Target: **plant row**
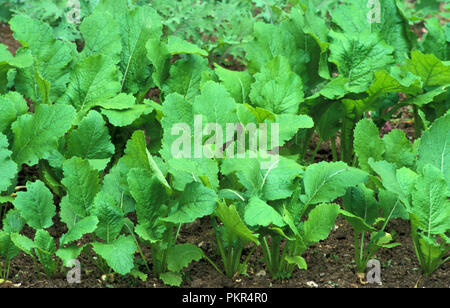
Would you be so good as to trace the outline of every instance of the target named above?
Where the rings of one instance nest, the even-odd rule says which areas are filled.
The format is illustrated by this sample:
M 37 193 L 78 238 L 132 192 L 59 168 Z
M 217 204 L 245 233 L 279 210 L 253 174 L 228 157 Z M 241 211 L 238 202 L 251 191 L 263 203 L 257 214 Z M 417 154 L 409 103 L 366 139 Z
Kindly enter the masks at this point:
M 362 278 L 367 263 L 379 249 L 396 247 L 388 229 L 390 219 L 409 219 L 416 254 L 423 272 L 429 275 L 448 259 L 450 219 L 450 114 L 448 110 L 450 99 L 449 30 L 433 20 L 427 21 L 428 33 L 419 43 L 410 31 L 408 21 L 396 1 L 382 1 L 380 23 L 368 23 L 366 0 L 342 1 L 323 18 L 312 0 L 293 6 L 273 23 L 254 22 L 251 41 L 242 46 L 248 65 L 247 71 L 233 71 L 211 63 L 206 50 L 177 36 L 167 35 L 160 16 L 150 5 L 131 5 L 126 1 L 102 0 L 79 25 L 83 48 L 68 40 L 58 39 L 48 24 L 25 15 L 15 15 L 9 22 L 15 38 L 23 45 L 13 57 L 4 45 L 0 45 L 0 196 L 2 228 L 0 234 L 1 277 L 8 279 L 11 261 L 22 251 L 31 257 L 39 274 L 42 269 L 49 278 L 83 255 L 90 256 L 104 274 L 132 275 L 144 279 L 150 274 L 170 285 L 181 286 L 183 270 L 192 262 L 205 258 L 219 273 L 231 278 L 245 273 L 250 257 L 257 248 L 262 252 L 268 273 L 275 279 L 289 278 L 296 268 L 307 270 L 307 262 L 302 256 L 309 247 L 328 237 L 339 214 L 353 226 L 356 270 Z M 203 217 L 209 217 L 216 239 L 221 264 L 217 264 L 196 245 L 177 242 L 182 227 Z M 403 106 L 412 108 L 416 138 L 413 144 L 401 130 L 393 130 L 380 138 L 380 130 Z M 179 137 L 173 130 L 181 123 L 190 128 L 183 143 L 203 145 L 200 157 L 190 149 L 181 157 L 174 147 L 179 146 Z M 251 141 L 269 135 L 264 128 L 277 126 L 279 144 L 275 148 L 252 147 Z M 326 141 L 331 141 L 333 161 L 313 163 L 319 146 Z M 228 141 L 206 126 L 213 122 L 224 131 L 228 123 L 239 128 Z M 56 219 L 65 224 L 68 231 L 54 239 L 49 232 Z M 198 136 L 194 123 L 200 115 L 204 119 Z M 234 155 L 242 145 L 246 150 L 242 158 Z M 308 149 L 314 136 L 318 138 L 317 148 Z M 143 252 L 145 246 L 151 249 L 151 260 Z M 158 97 L 148 96 L 157 89 Z

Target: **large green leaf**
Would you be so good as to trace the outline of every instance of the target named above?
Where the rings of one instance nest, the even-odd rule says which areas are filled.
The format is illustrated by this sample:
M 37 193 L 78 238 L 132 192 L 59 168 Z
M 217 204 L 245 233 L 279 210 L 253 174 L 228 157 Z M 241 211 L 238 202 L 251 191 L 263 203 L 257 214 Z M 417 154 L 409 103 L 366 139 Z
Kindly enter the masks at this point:
M 236 105 L 234 99 L 230 96 L 225 87 L 209 80 L 203 87 L 200 95 L 196 97 L 193 106 L 193 112 L 195 116 L 202 115 L 202 120 L 204 127 L 208 123 L 212 123 L 217 124 L 221 127 L 223 132 L 225 132 L 226 124 L 229 123 L 237 123 Z M 215 140 L 219 146 L 229 140 L 224 140 L 224 136 L 222 136 L 222 140 Z M 220 104 L 216 103 L 220 100 Z
M 280 156 L 276 163 L 269 168 L 263 170 L 262 193 L 265 200 L 269 201 L 282 199 L 290 197 L 294 191 L 296 187 L 294 183 L 294 179 L 300 176 L 303 172 L 303 168 L 293 160 L 285 158 Z
M 122 51 L 120 57 L 120 67 L 123 77 L 122 76 L 121 88 L 133 94 L 141 90 L 145 86 L 146 80 L 150 77 L 149 60 L 147 57 L 147 52 L 146 45 L 149 40 L 154 39 L 160 39 L 162 32 L 162 24 L 159 16 L 154 9 L 149 6 L 137 6 L 130 9 L 126 0 L 118 0 L 116 1 L 102 1 L 96 9 L 96 13 L 111 15 L 119 26 L 122 46 Z
M 7 128 L 9 128 L 12 123 L 20 116 L 28 112 L 28 108 L 27 103 L 23 97 L 19 93 L 15 92 L 8 92 L 8 93 L 0 97 L 0 133 L 5 132 Z
M 253 105 L 264 108 L 276 114 L 291 113 L 296 114 L 303 99 L 303 86 L 300 77 L 293 72 L 287 59 L 283 57 L 277 57 L 272 60 L 263 66 L 260 73 L 255 74 L 256 81 L 252 85 L 250 95 Z
M 246 71 L 243 72 L 228 70 L 220 66 L 216 65 L 215 72 L 224 86 L 236 102 L 242 104 L 247 102 L 247 98 L 250 92 L 250 88 L 252 80 L 252 76 Z
M 382 139 L 385 149 L 384 158 L 388 161 L 396 164 L 397 168 L 406 167 L 412 168 L 415 162 L 416 156 L 413 152 L 413 146 L 406 136 L 404 132 L 398 129 L 394 129 L 386 135 Z
M 71 70 L 70 81 L 64 94 L 58 102 L 71 105 L 78 111 L 78 121 L 94 106 L 100 101 L 108 100 L 116 96 L 119 92 L 121 87 L 118 76 L 119 76 L 118 70 L 111 58 L 99 54 L 90 56 L 82 60 Z
M 175 62 L 170 69 L 170 75 L 163 87 L 164 92 L 168 94 L 177 93 L 183 96 L 187 101 L 192 102 L 195 97 L 200 93 L 200 86 L 202 78 L 202 73 L 210 70 L 208 66 L 208 60 L 196 55 L 190 55 Z
M 334 223 L 338 215 L 339 205 L 335 204 L 320 204 L 313 209 L 309 214 L 308 218 L 303 225 L 303 231 L 304 241 L 309 245 L 320 241 L 326 239 L 329 235 L 334 226 Z
M 424 231 L 427 236 L 446 233 L 450 228 L 450 206 L 449 193 L 446 181 L 441 171 L 432 165 L 427 164 L 423 169 L 423 176 L 419 177 L 412 193 L 412 206 L 411 211 L 415 216 L 413 221 L 417 227 Z
M 383 143 L 379 135 L 379 131 L 376 125 L 371 121 L 367 119 L 361 119 L 357 124 L 354 130 L 354 146 L 355 154 L 357 155 L 359 164 L 362 169 L 366 171 L 370 171 L 370 168 L 368 164 L 368 159 L 371 157 L 377 161 L 382 159 L 383 154 L 385 151 Z
M 386 68 L 394 62 L 392 56 L 393 48 L 389 46 L 375 34 L 364 33 L 357 35 L 350 33 L 340 33 L 331 31 L 330 34 L 333 39 L 333 42 L 330 47 L 331 54 L 329 60 L 337 65 L 339 73 L 348 78 L 348 82 L 346 86 L 351 92 L 362 92 L 368 89 L 374 78 L 374 72 Z
M 178 272 L 189 265 L 193 261 L 198 261 L 203 258 L 204 255 L 202 250 L 198 247 L 191 244 L 185 243 L 187 244 L 180 244 L 170 247 L 167 252 L 167 266 L 169 270 L 174 272 Z
M 419 158 L 417 164 L 419 171 L 427 164 L 431 164 L 442 172 L 450 190 L 450 118 L 450 114 L 437 119 L 429 129 L 424 132 L 419 145 Z
M 241 218 L 239 214 L 234 205 L 227 206 L 224 202 L 219 202 L 216 212 L 217 215 L 220 220 L 229 231 L 229 233 L 241 239 L 241 240 L 250 242 L 251 241 L 255 243 L 255 244 L 259 244 L 258 238 L 252 232 L 246 225 Z
M 38 93 L 39 86 L 37 83 L 36 74 L 46 81 L 50 84 L 50 101 L 54 101 L 64 93 L 69 76 L 67 68 L 75 52 L 75 45 L 66 41 L 56 39 L 52 29 L 48 24 L 28 16 L 19 14 L 14 17 L 10 20 L 10 25 L 15 37 L 24 47 L 18 51 L 18 56 L 30 49 L 34 61 L 34 65 L 25 69 L 19 69 L 15 81 L 15 86 L 17 90 L 27 97 L 35 101 L 39 101 L 39 97 L 44 93 Z
M 145 132 L 141 130 L 136 130 L 133 134 L 131 138 L 127 143 L 125 151 L 125 155 L 122 157 L 121 161 L 129 170 L 133 168 L 142 168 L 155 175 L 158 180 L 165 186 L 170 189 L 170 186 L 167 181 L 160 167 L 150 153 L 147 148 L 147 144 L 146 139 Z
M 82 236 L 86 234 L 94 232 L 97 227 L 98 222 L 99 222 L 97 217 L 93 216 L 89 216 L 82 219 L 76 223 L 73 227 L 69 229 L 69 231 L 60 238 L 60 241 L 61 245 L 65 245 L 77 240 L 81 239 Z
M 58 139 L 63 136 L 71 128 L 71 124 L 75 116 L 75 111 L 72 106 L 60 105 L 37 105 L 34 115 L 26 114 L 19 117 L 12 125 L 12 131 L 14 132 L 13 153 L 13 159 L 19 165 L 26 164 L 31 166 L 37 164 L 40 159 L 44 158 L 57 148 Z
M 80 158 L 75 157 L 66 161 L 63 166 L 64 177 L 61 183 L 66 187 L 67 195 L 62 199 L 67 199 L 68 204 L 70 204 L 71 210 L 80 217 L 86 217 L 93 205 L 95 197 L 100 190 L 100 181 L 98 171 L 92 169 L 88 162 Z
M 182 194 L 176 202 L 176 209 L 174 213 L 163 219 L 164 221 L 171 222 L 176 224 L 193 222 L 196 219 L 212 214 L 216 208 L 217 204 L 217 194 L 212 190 L 199 183 L 189 183 Z
M 81 121 L 77 128 L 71 131 L 67 136 L 66 140 L 67 150 L 65 154 L 66 157 L 73 157 L 75 156 L 89 161 L 96 169 L 103 170 L 114 153 L 115 149 L 112 143 L 106 123 L 100 114 L 95 111 L 90 111 L 88 115 Z
M 20 251 L 18 247 L 12 242 L 10 233 L 0 230 L 0 256 L 4 258 L 8 261 L 11 260 L 18 255 Z
M 396 0 L 390 0 L 378 1 L 380 10 L 379 12 L 380 19 L 376 21 L 377 13 L 373 14 L 373 10 L 378 6 L 373 4 L 369 5 L 367 0 L 344 0 L 339 3 L 334 10 L 330 12 L 333 22 L 339 26 L 345 33 L 355 36 L 361 33 L 375 33 L 379 39 L 384 41 L 394 48 L 395 57 L 398 63 L 401 63 L 407 56 L 411 48 L 411 43 L 409 38 L 408 21 L 403 16 L 397 7 Z M 372 17 L 371 21 L 368 17 Z
M 29 182 L 26 184 L 27 192 L 19 192 L 14 202 L 15 208 L 19 210 L 21 215 L 25 220 L 28 225 L 35 229 L 43 229 L 51 227 L 53 223 L 52 219 L 56 212 L 56 207 L 53 202 L 53 196 L 49 189 L 45 185 L 44 183 L 39 180 L 33 183 Z
M 128 183 L 131 194 L 136 202 L 136 213 L 138 222 L 142 224 L 157 219 L 160 210 L 167 198 L 164 187 L 155 176 L 151 176 L 145 169 L 134 168 L 129 171 L 128 176 Z
M 374 195 L 374 191 L 364 186 L 364 183 L 354 187 L 350 187 L 345 194 L 342 199 L 345 210 L 357 216 L 362 218 L 368 225 L 372 225 L 379 216 L 379 210 L 377 201 Z
M 11 158 L 12 153 L 8 148 L 8 141 L 5 135 L 0 132 L 0 172 L 2 175 L 0 178 L 0 193 L 8 189 L 12 185 L 12 181 L 16 176 L 18 169 L 16 164 Z
M 253 226 L 262 226 L 266 227 L 272 224 L 279 227 L 282 227 L 286 225 L 284 221 L 282 216 L 271 206 L 262 200 L 257 197 L 252 197 L 249 201 L 245 209 L 244 219 L 248 225 Z
M 93 215 L 97 217 L 99 221 L 98 226 L 96 230 L 96 235 L 102 239 L 109 243 L 115 239 L 120 233 L 124 225 L 124 215 L 123 211 L 120 207 L 116 205 L 116 201 L 114 197 L 109 194 L 100 192 L 97 196 L 94 201 L 94 205 L 91 211 L 91 215 Z
M 424 54 L 417 50 L 411 51 L 411 59 L 407 61 L 406 65 L 403 69 L 408 71 L 416 75 L 421 77 L 424 87 L 431 86 L 441 86 L 445 85 L 450 84 L 450 65 L 439 60 L 435 55 L 431 54 Z
M 346 193 L 346 189 L 366 181 L 368 177 L 367 173 L 361 170 L 352 167 L 348 167 L 344 162 L 335 162 L 331 163 L 325 162 L 321 162 L 309 166 L 306 170 L 303 177 L 304 178 L 305 194 L 301 198 L 305 204 L 314 204 L 318 203 L 331 202 Z
M 98 12 L 94 12 L 93 14 L 83 19 L 83 21 L 80 26 L 80 31 L 84 39 L 85 43 L 83 50 L 80 54 L 84 57 L 88 57 L 92 55 L 101 54 L 111 57 L 115 64 L 119 62 L 122 49 L 120 30 L 119 26 L 112 16 Z
M 108 265 L 117 273 L 121 275 L 125 275 L 129 273 L 134 267 L 134 263 L 133 256 L 137 249 L 136 245 L 132 237 L 121 236 L 115 240 L 109 243 L 102 243 L 96 242 L 92 244 L 93 250 L 100 256 L 105 259 Z
M 13 57 L 9 51 L 6 45 L 0 44 L 0 93 L 5 93 L 8 87 L 9 80 L 8 79 L 8 74 L 11 69 L 18 68 L 26 68 L 32 65 L 33 61 L 31 54 L 27 52 L 23 53 L 20 53 L 17 57 Z

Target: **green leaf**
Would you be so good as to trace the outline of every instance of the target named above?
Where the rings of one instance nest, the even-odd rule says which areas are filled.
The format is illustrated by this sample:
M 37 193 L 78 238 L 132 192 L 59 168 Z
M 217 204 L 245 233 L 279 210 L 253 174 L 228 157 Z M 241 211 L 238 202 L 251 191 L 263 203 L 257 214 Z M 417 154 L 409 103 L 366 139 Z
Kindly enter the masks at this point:
M 98 222 L 99 222 L 98 218 L 94 216 L 89 216 L 82 219 L 76 223 L 73 227 L 69 229 L 69 231 L 60 238 L 60 241 L 61 245 L 65 245 L 77 240 L 81 239 L 82 236 L 86 234 L 94 232 L 96 230 Z
M 149 104 L 143 103 L 145 104 L 134 105 L 127 109 L 117 110 L 113 110 L 103 109 L 102 112 L 108 119 L 111 124 L 118 127 L 124 127 L 133 124 L 137 120 L 143 115 L 149 114 L 153 111 L 153 107 Z
M 436 120 L 430 128 L 423 133 L 418 150 L 419 154 L 419 158 L 417 162 L 417 167 L 419 171 L 423 169 L 426 164 L 430 164 L 439 169 L 444 176 L 448 184 L 449 189 L 450 191 L 450 172 L 448 171 L 450 168 L 450 114 L 448 114 Z
M 161 19 L 154 9 L 149 6 L 139 6 L 130 10 L 127 5 L 127 1 L 117 1 L 113 2 L 103 2 L 108 8 L 107 12 L 113 16 L 114 20 L 118 23 L 123 47 L 121 55 L 120 67 L 123 75 L 121 89 L 134 94 L 139 91 L 147 79 L 150 75 L 150 71 L 148 67 L 149 61 L 147 57 L 146 45 L 149 40 L 154 39 L 160 39 L 162 32 L 162 28 Z
M 307 265 L 306 261 L 303 257 L 299 256 L 292 256 L 286 255 L 285 258 L 288 264 L 293 264 L 297 265 L 299 269 L 307 270 Z
M 187 101 L 192 102 L 197 95 L 200 94 L 200 84 L 202 77 L 202 73 L 210 70 L 208 66 L 208 60 L 196 55 L 191 55 L 179 60 L 172 65 L 170 69 L 170 75 L 163 87 L 163 89 L 166 94 L 177 93 L 183 96 Z
M 314 121 L 310 116 L 302 114 L 299 115 L 295 114 L 290 114 L 284 113 L 275 117 L 275 121 L 279 126 L 279 142 L 280 142 L 279 146 L 283 146 L 287 141 L 291 140 L 300 129 L 305 128 L 310 128 L 314 127 Z M 274 123 L 272 121 L 268 121 L 264 121 L 269 124 L 270 128 L 270 123 Z
M 88 162 L 80 158 L 75 157 L 66 161 L 65 160 L 63 167 L 64 177 L 61 183 L 66 187 L 67 195 L 62 199 L 67 199 L 68 204 L 73 212 L 80 217 L 87 217 L 93 205 L 95 197 L 100 190 L 100 180 L 98 171 L 92 169 Z
M 364 219 L 347 211 L 340 209 L 339 212 L 346 220 L 352 227 L 354 230 L 355 234 L 357 234 L 364 231 L 376 231 L 376 229 L 365 222 Z
M 413 148 L 411 143 L 406 137 L 404 132 L 398 129 L 394 129 L 386 135 L 382 139 L 385 149 L 384 158 L 389 162 L 395 163 L 398 169 L 405 167 L 412 168 L 415 162 L 416 156 L 413 152 Z
M 3 219 L 3 229 L 5 232 L 12 233 L 19 233 L 22 229 L 24 226 L 25 222 L 21 216 L 20 217 L 20 212 L 16 209 L 12 209 L 7 212 Z
M 226 158 L 223 162 L 220 170 L 222 174 L 227 176 L 232 173 L 236 173 L 240 183 L 247 189 L 247 194 L 251 196 L 254 195 L 258 195 L 263 185 L 263 176 L 261 171 L 260 162 L 255 158 Z
M 210 123 L 218 124 L 224 132 L 227 123 L 237 123 L 236 105 L 234 100 L 227 91 L 224 86 L 209 80 L 203 87 L 200 95 L 196 97 L 193 106 L 193 112 L 195 116 L 201 115 L 203 116 L 202 120 L 203 124 Z M 215 140 L 220 144 L 225 143 L 223 137 L 222 140 Z M 220 104 L 216 103 L 220 100 Z
M 348 79 L 347 87 L 350 91 L 358 93 L 367 90 L 374 79 L 374 72 L 386 68 L 394 62 L 392 56 L 393 48 L 389 46 L 375 34 L 365 33 L 359 34 L 359 37 L 354 35 L 354 33 L 339 33 L 332 31 L 330 32 L 333 42 L 330 47 L 331 54 L 329 60 L 333 63 L 337 65 L 339 73 Z
M 407 208 L 410 206 L 410 197 L 411 193 L 416 181 L 417 177 L 416 173 L 407 168 L 402 168 L 397 171 L 395 164 L 384 161 L 380 161 L 376 162 L 370 157 L 369 162 L 370 167 L 381 177 L 383 186 L 389 191 L 396 194 Z
M 85 246 L 83 246 L 79 247 L 75 245 L 71 245 L 71 246 L 60 248 L 55 252 L 56 256 L 60 258 L 62 261 L 64 266 L 68 267 L 70 262 L 78 258 Z
M 204 50 L 195 45 L 184 40 L 176 36 L 169 36 L 168 40 L 167 49 L 169 53 L 173 55 L 178 54 L 196 54 L 198 55 L 207 57 L 208 53 Z
M 84 39 L 85 44 L 82 53 L 81 51 L 81 56 L 86 58 L 92 55 L 101 54 L 109 56 L 113 59 L 114 63 L 118 63 L 120 60 L 120 56 L 122 49 L 120 30 L 119 26 L 111 15 L 95 12 L 84 19 L 80 26 L 80 31 Z
M 208 180 L 211 187 L 209 188 L 217 189 L 219 185 L 218 174 L 218 165 L 217 161 L 205 158 L 201 158 L 197 159 L 193 158 L 192 159 L 186 158 L 176 158 L 168 161 L 169 173 L 173 175 L 173 179 L 172 184 L 176 190 L 183 191 L 185 186 L 190 183 L 198 181 L 199 183 L 202 177 L 206 177 Z
M 164 188 L 155 176 L 151 176 L 147 170 L 135 168 L 129 171 L 128 176 L 128 183 L 130 190 L 130 192 L 136 202 L 136 213 L 139 224 L 155 220 L 158 217 L 159 211 L 167 198 Z
M 329 234 L 334 227 L 334 223 L 338 215 L 340 207 L 336 204 L 320 204 L 313 209 L 309 214 L 308 220 L 304 222 L 303 227 L 303 231 L 304 241 L 309 245 L 320 241 L 328 238 Z
M 26 68 L 32 65 L 33 61 L 31 54 L 27 52 L 18 54 L 17 57 L 13 57 L 6 45 L 0 44 L 0 93 L 5 93 L 8 87 L 8 74 L 12 69 L 17 68 Z
M 94 201 L 94 205 L 91 211 L 91 215 L 93 215 L 97 217 L 99 221 L 96 233 L 97 236 L 109 243 L 115 238 L 119 235 L 124 225 L 124 214 L 121 208 L 116 205 L 116 201 L 114 197 L 104 192 L 97 194 L 97 196 Z
M 204 254 L 202 250 L 198 247 L 191 244 L 185 243 L 187 244 L 180 244 L 170 247 L 167 252 L 167 266 L 168 270 L 174 272 L 178 272 L 189 265 L 193 261 L 198 261 L 203 258 Z
M 359 164 L 362 169 L 366 171 L 370 171 L 370 168 L 368 164 L 368 160 L 371 156 L 375 161 L 381 160 L 385 151 L 384 147 L 383 142 L 379 136 L 379 131 L 376 125 L 371 121 L 367 119 L 361 119 L 357 124 L 354 130 L 354 149 L 357 156 Z
M 114 153 L 115 149 L 112 143 L 106 123 L 98 112 L 94 111 L 90 111 L 88 115 L 79 123 L 78 128 L 74 129 L 67 135 L 66 142 L 67 146 L 66 157 L 73 157 L 75 156 L 87 160 L 94 160 L 92 161 L 104 160 L 102 171 L 105 168 L 107 163 L 111 158 Z
M 365 182 L 369 175 L 363 171 L 348 166 L 342 162 L 335 162 L 331 163 L 325 162 L 321 162 L 308 166 L 303 177 L 304 178 L 305 194 L 302 198 L 302 201 L 306 204 L 314 204 L 334 201 L 337 198 L 344 195 L 347 188 Z
M 71 70 L 70 81 L 64 94 L 57 102 L 71 105 L 77 110 L 78 114 L 77 120 L 80 121 L 87 112 L 100 101 L 108 100 L 116 96 L 120 90 L 121 86 L 118 77 L 118 71 L 113 61 L 108 57 L 101 55 L 92 55 L 82 60 Z
M 5 135 L 0 132 L 0 174 L 3 174 L 0 178 L 0 193 L 7 190 L 12 184 L 12 180 L 16 177 L 18 170 L 16 163 L 11 159 L 12 152 L 8 148 L 8 141 Z
M 105 259 L 108 265 L 117 273 L 121 275 L 125 275 L 129 273 L 133 269 L 134 265 L 133 257 L 137 249 L 136 245 L 132 237 L 121 236 L 115 240 L 109 243 L 101 243 L 97 242 L 92 244 L 94 251 L 104 259 Z
M 25 100 L 19 93 L 15 92 L 8 92 L 8 93 L 0 97 L 0 133 L 5 132 L 16 119 L 20 116 L 28 112 L 28 108 L 27 104 Z
M 11 240 L 17 247 L 18 248 L 27 254 L 31 256 L 33 256 L 33 252 L 32 250 L 37 247 L 37 246 L 34 241 L 25 236 L 18 233 L 12 233 L 10 236 Z
M 246 71 L 243 72 L 228 70 L 216 64 L 215 68 L 215 72 L 219 78 L 221 82 L 225 87 L 237 104 L 242 104 L 247 102 L 247 98 L 249 94 L 252 81 L 252 76 Z
M 36 233 L 34 239 L 35 244 L 38 249 L 37 253 L 38 259 L 45 269 L 52 268 L 53 264 L 53 257 L 56 252 L 56 245 L 54 240 L 48 232 L 48 231 L 40 229 Z
M 48 24 L 28 16 L 19 14 L 14 17 L 10 20 L 11 29 L 14 33 L 15 39 L 22 43 L 23 47 L 18 52 L 18 56 L 29 49 L 33 57 L 34 65 L 25 69 L 19 69 L 15 81 L 15 88 L 25 96 L 34 101 L 39 101 L 38 98 L 42 95 L 37 91 L 39 87 L 35 78 L 35 73 L 51 85 L 49 99 L 53 102 L 64 93 L 69 76 L 67 68 L 72 59 L 72 55 L 76 52 L 74 44 L 69 42 L 56 39 L 52 29 Z
M 298 73 L 304 70 L 305 65 L 308 60 L 308 56 L 305 51 L 296 46 L 297 41 L 293 34 L 273 24 L 267 24 L 263 22 L 256 22 L 254 25 L 254 40 L 248 43 L 246 47 L 246 56 L 249 61 L 248 67 L 250 72 L 253 73 L 259 71 L 269 62 L 278 56 L 282 56 L 288 60 L 293 71 Z
M 424 54 L 416 49 L 411 52 L 411 59 L 407 61 L 406 65 L 403 69 L 421 77 L 424 87 L 433 86 L 440 86 L 450 84 L 450 65 L 447 64 L 439 60 L 435 55 L 431 54 Z
M 43 182 L 38 180 L 34 183 L 28 182 L 26 186 L 27 190 L 26 192 L 18 192 L 14 204 L 15 208 L 19 210 L 21 215 L 29 226 L 37 230 L 51 227 L 53 223 L 52 219 L 56 212 L 56 207 L 53 202 L 53 195 Z
M 10 233 L 5 231 L 0 231 L 0 255 L 8 261 L 12 260 L 12 259 L 18 255 L 20 251 L 18 247 L 12 242 Z
M 253 226 L 262 226 L 266 227 L 272 224 L 279 227 L 282 227 L 286 225 L 284 221 L 282 216 L 271 206 L 262 200 L 257 197 L 252 197 L 249 201 L 245 209 L 244 219 L 248 225 Z
M 445 28 L 441 26 L 439 18 L 427 18 L 425 24 L 428 31 L 424 35 L 423 40 L 419 42 L 420 50 L 425 54 L 434 54 L 438 58 L 443 61 L 450 61 L 450 45 L 446 38 Z
M 216 208 L 217 196 L 215 192 L 199 183 L 189 183 L 182 194 L 176 202 L 176 211 L 162 220 L 176 224 L 189 223 L 199 218 L 212 214 Z
M 368 19 L 368 15 L 374 17 L 372 10 L 376 8 L 375 4 L 368 5 L 368 1 L 364 0 L 344 0 L 332 10 L 330 12 L 333 22 L 339 26 L 344 32 L 354 36 L 361 34 L 375 33 L 380 41 L 384 41 L 395 49 L 394 54 L 397 62 L 400 63 L 406 58 L 411 48 L 411 42 L 409 36 L 408 22 L 398 8 L 396 0 L 389 0 L 379 1 L 380 13 L 380 21 L 373 20 L 372 24 Z
M 374 224 L 379 215 L 379 210 L 377 201 L 374 195 L 374 191 L 364 186 L 364 184 L 360 184 L 354 187 L 350 187 L 345 194 L 342 199 L 345 210 L 357 216 L 362 218 L 368 225 Z
M 165 273 L 161 273 L 159 276 L 160 279 L 166 284 L 171 286 L 175 286 L 179 287 L 180 286 L 182 282 L 182 278 L 180 274 L 178 273 L 171 272 L 167 272 Z
M 194 116 L 191 104 L 184 98 L 179 94 L 169 94 L 163 103 L 163 112 L 164 116 L 161 122 L 163 130 L 163 137 L 161 153 L 162 157 L 167 161 L 174 156 L 173 149 L 174 144 L 179 137 L 175 135 L 171 132 L 177 124 L 182 123 L 186 123 L 188 127 L 192 130 L 194 126 Z M 192 132 L 188 135 L 192 145 L 193 137 Z
M 144 131 L 137 130 L 133 134 L 131 138 L 127 143 L 125 151 L 125 154 L 120 161 L 130 169 L 135 168 L 141 168 L 147 170 L 152 174 L 154 174 L 161 183 L 168 188 L 171 189 L 163 173 L 158 165 L 155 161 L 150 153 L 147 148 L 146 138 Z
M 274 200 L 278 200 L 290 197 L 297 187 L 294 183 L 294 179 L 300 176 L 303 172 L 303 168 L 299 165 L 293 160 L 284 158 L 285 157 L 280 157 L 276 164 L 272 168 L 264 169 L 263 172 L 264 175 L 262 185 L 262 193 L 264 197 L 264 200 L 270 201 Z
M 449 193 L 447 189 L 447 183 L 441 171 L 432 165 L 426 165 L 423 169 L 423 176 L 419 177 L 412 193 L 412 206 L 411 211 L 415 216 L 414 223 L 429 236 L 435 234 L 445 234 L 450 228 L 450 201 L 448 198 Z
M 147 52 L 147 56 L 153 65 L 154 69 L 152 76 L 153 80 L 157 87 L 161 89 L 163 84 L 169 76 L 170 62 L 172 56 L 169 51 L 165 42 L 159 39 L 150 39 L 146 45 Z
M 386 219 L 390 219 L 401 218 L 407 220 L 409 219 L 409 215 L 405 207 L 401 202 L 398 196 L 392 192 L 382 189 L 378 192 L 379 205 L 382 211 L 382 217 Z
M 37 164 L 40 159 L 44 158 L 57 148 L 57 141 L 70 129 L 72 121 L 75 117 L 75 111 L 71 106 L 59 105 L 38 105 L 33 115 L 27 114 L 20 116 L 12 126 L 12 131 L 14 132 L 13 153 L 13 159 L 19 165 L 26 164 L 30 166 Z
M 217 216 L 224 225 L 227 230 L 232 234 L 245 241 L 251 241 L 258 245 L 259 243 L 258 238 L 248 228 L 242 220 L 239 214 L 234 205 L 227 206 L 224 202 L 219 202 L 216 212 Z
M 299 108 L 300 103 L 304 101 L 303 86 L 300 77 L 293 72 L 287 59 L 283 57 L 277 57 L 266 64 L 265 64 L 260 73 L 255 74 L 256 81 L 252 84 L 251 91 L 249 95 L 252 102 L 255 106 L 264 108 L 276 114 L 291 113 L 296 114 Z

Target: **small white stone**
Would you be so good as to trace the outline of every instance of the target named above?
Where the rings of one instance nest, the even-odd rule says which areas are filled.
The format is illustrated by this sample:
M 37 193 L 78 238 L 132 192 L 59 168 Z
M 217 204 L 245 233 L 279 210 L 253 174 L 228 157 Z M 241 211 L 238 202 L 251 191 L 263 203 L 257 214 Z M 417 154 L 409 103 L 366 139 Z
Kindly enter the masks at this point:
M 266 276 L 266 271 L 264 270 L 260 270 L 259 272 L 254 275 L 257 277 L 262 277 Z
M 318 284 L 313 281 L 309 281 L 306 283 L 308 287 L 314 288 L 318 288 Z

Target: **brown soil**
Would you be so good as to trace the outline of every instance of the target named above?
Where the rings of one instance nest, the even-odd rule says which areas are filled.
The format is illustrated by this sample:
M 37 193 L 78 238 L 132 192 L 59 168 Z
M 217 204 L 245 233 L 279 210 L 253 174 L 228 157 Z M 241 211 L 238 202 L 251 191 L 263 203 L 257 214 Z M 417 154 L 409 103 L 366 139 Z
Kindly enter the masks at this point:
M 9 25 L 1 23 L 0 24 L 0 43 L 4 44 L 4 45 L 8 46 L 9 51 L 14 55 L 19 47 L 21 47 L 21 44 L 13 38 Z
M 382 266 L 381 273 L 382 286 L 371 284 L 361 285 L 355 274 L 353 243 L 353 231 L 344 219 L 339 218 L 336 222 L 336 230 L 332 232 L 329 238 L 308 249 L 304 256 L 308 263 L 308 271 L 296 270 L 290 280 L 280 281 L 274 281 L 265 273 L 262 256 L 258 250 L 250 259 L 248 271 L 248 276 L 240 276 L 232 280 L 223 277 L 205 260 L 192 264 L 185 273 L 185 280 L 181 286 L 185 288 L 220 288 L 224 287 L 243 288 L 290 288 L 308 287 L 307 283 L 313 281 L 321 288 L 412 288 L 416 286 L 420 288 L 450 288 L 450 263 L 445 264 L 430 277 L 424 277 L 416 260 L 408 223 L 404 221 L 392 221 L 389 226 L 389 232 L 396 235 L 395 240 L 403 245 L 390 249 L 380 250 L 373 258 L 379 260 Z M 69 288 L 73 287 L 86 288 L 101 288 L 106 287 L 125 288 L 129 287 L 148 288 L 162 288 L 166 286 L 150 274 L 149 279 L 145 282 L 127 276 L 123 277 L 115 276 L 114 281 L 106 282 L 101 279 L 102 275 L 91 259 L 84 255 L 79 258 L 82 268 L 81 284 L 68 284 L 64 273 L 59 274 L 52 278 L 45 278 L 44 273 L 36 274 L 32 259 L 22 253 L 12 261 L 10 279 L 12 283 L 18 287 L 27 288 Z M 220 266 L 220 259 L 216 251 L 215 239 L 207 217 L 185 227 L 180 234 L 179 243 L 188 242 L 198 245 L 214 262 Z M 49 231 L 53 236 L 57 236 L 66 230 L 63 224 L 57 222 Z M 149 249 L 144 247 L 143 251 L 147 259 L 151 260 Z M 25 235 L 33 236 L 32 230 L 26 230 Z M 2 285 L 7 288 L 13 285 Z

